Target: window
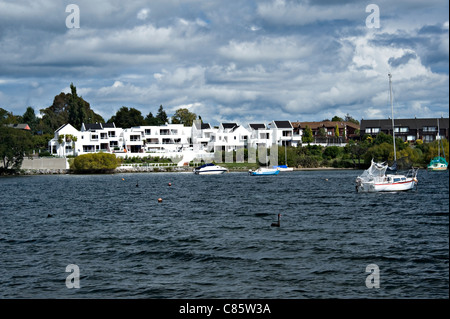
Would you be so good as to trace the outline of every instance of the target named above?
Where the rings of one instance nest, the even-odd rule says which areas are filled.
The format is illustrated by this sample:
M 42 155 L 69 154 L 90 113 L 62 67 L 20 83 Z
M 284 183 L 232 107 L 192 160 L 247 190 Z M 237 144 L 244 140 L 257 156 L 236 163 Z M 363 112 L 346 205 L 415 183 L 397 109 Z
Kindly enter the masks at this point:
M 108 136 L 111 137 L 115 137 L 116 136 L 115 131 L 108 131 Z
M 423 128 L 423 132 L 435 132 L 437 131 L 437 127 L 431 126 L 424 126 Z
M 91 136 L 91 140 L 98 140 L 98 135 L 96 134 L 92 134 Z
M 370 134 L 378 134 L 380 132 L 380 128 L 366 128 L 365 131 L 365 133 Z
M 107 133 L 101 133 L 100 136 L 101 139 L 107 139 L 108 137 L 107 138 Z
M 145 129 L 145 135 L 151 135 L 151 129 Z
M 140 135 L 130 135 L 130 141 L 140 141 Z
M 413 135 L 408 135 L 407 138 L 408 141 L 415 141 L 416 137 Z

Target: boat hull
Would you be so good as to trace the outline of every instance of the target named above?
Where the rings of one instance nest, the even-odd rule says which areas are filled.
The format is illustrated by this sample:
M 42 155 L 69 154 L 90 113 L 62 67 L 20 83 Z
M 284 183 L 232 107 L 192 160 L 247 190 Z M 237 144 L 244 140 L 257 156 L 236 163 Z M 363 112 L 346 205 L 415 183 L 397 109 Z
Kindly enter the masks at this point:
M 249 171 L 249 175 L 254 176 L 263 176 L 278 175 L 280 171 L 280 170 L 276 169 L 278 170 L 263 170 Z
M 228 171 L 226 169 L 224 170 L 212 170 L 198 171 L 193 172 L 197 175 L 216 175 L 223 174 Z
M 389 192 L 408 191 L 413 189 L 417 184 L 417 179 L 411 178 L 405 181 L 396 183 L 388 182 L 377 183 L 373 182 L 366 182 L 358 183 L 357 188 L 357 192 Z

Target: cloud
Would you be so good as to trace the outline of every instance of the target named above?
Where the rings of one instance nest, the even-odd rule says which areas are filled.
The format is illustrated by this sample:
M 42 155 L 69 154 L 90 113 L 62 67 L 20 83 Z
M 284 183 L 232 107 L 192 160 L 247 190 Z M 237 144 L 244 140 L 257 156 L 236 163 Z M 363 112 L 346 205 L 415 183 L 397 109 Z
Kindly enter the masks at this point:
M 137 19 L 142 20 L 146 20 L 148 17 L 150 13 L 150 10 L 146 8 L 142 9 L 137 13 Z
M 368 29 L 365 25 L 367 3 L 359 1 L 336 2 L 327 0 L 293 1 L 284 0 L 240 1 L 157 0 L 153 1 L 138 0 L 128 3 L 113 0 L 79 1 L 81 24 L 80 29 L 67 29 L 65 25 L 66 14 L 64 3 L 56 4 L 48 0 L 1 1 L 0 11 L 0 102 L 4 107 L 22 115 L 29 102 L 38 109 L 50 105 L 54 97 L 73 83 L 95 111 L 108 120 L 122 105 L 137 108 L 144 114 L 155 113 L 161 104 L 170 112 L 187 105 L 207 122 L 230 121 L 269 121 L 275 119 L 318 120 L 348 113 L 356 119 L 389 116 L 387 72 L 392 72 L 399 114 L 415 113 L 430 116 L 448 114 L 448 2 L 443 0 L 417 1 L 379 1 L 381 29 Z

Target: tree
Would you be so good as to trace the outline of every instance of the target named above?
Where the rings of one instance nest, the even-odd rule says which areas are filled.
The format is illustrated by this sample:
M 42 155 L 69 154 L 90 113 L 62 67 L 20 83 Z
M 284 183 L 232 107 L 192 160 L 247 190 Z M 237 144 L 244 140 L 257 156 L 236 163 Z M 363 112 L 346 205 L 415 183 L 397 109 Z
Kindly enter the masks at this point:
M 64 124 L 69 123 L 77 129 L 81 129 L 81 123 L 89 123 L 104 122 L 104 119 L 100 115 L 95 113 L 90 107 L 90 104 L 81 97 L 78 96 L 76 92 L 76 87 L 71 83 L 70 87 L 72 92 L 66 94 L 62 92 L 53 99 L 53 104 L 45 109 L 41 109 L 40 112 L 42 115 L 42 122 L 38 124 L 39 130 L 45 133 L 53 134 L 55 130 Z
M 339 132 L 339 128 L 338 124 L 336 124 L 335 129 L 335 137 L 339 140 L 340 135 Z
M 340 122 L 344 121 L 341 117 L 335 116 L 334 116 L 331 121 L 336 122 Z
M 22 163 L 25 156 L 30 153 L 33 145 L 30 132 L 28 132 L 18 129 L 7 127 L 3 125 L 0 125 L 0 158 L 3 163 L 3 169 L 7 170 L 11 168 L 15 170 L 20 168 Z
M 185 108 L 181 108 L 177 110 L 172 118 L 172 124 L 184 124 L 184 126 L 192 126 L 193 122 L 197 117 L 195 113 L 189 111 L 189 110 Z
M 320 127 L 318 130 L 317 135 L 319 138 L 323 138 L 323 139 L 327 137 L 327 134 L 324 127 Z
M 144 122 L 145 120 L 145 125 L 152 126 L 158 126 L 165 123 L 161 123 L 159 119 L 153 116 L 152 112 L 148 112 L 150 113 L 145 117 Z
M 347 115 L 345 117 L 345 121 L 353 123 L 359 125 L 359 121 L 355 119 L 352 117 L 347 113 Z
M 136 126 L 140 126 L 145 125 L 145 121 L 140 111 L 134 108 L 129 108 L 125 106 L 124 106 L 118 110 L 115 115 L 114 115 L 107 121 L 110 123 L 115 123 L 116 127 L 129 128 Z
M 159 119 L 162 124 L 168 123 L 168 117 L 165 111 L 164 110 L 162 105 L 161 104 L 158 110 L 158 114 L 157 112 L 156 118 Z
M 29 125 L 32 133 L 35 133 L 37 129 L 38 120 L 35 114 L 35 112 L 34 110 L 30 105 L 26 110 L 22 117 L 23 122 Z
M 303 132 L 302 141 L 304 143 L 308 143 L 308 144 L 313 142 L 313 136 L 312 129 L 307 126 Z

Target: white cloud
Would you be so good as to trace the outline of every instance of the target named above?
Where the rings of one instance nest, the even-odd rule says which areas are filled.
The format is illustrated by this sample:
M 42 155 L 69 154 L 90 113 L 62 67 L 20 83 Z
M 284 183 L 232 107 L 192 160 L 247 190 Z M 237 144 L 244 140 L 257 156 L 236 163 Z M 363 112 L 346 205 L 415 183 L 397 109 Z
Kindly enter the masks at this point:
M 148 17 L 150 13 L 150 10 L 148 8 L 144 8 L 140 10 L 137 14 L 137 19 L 142 20 L 146 20 Z

